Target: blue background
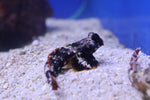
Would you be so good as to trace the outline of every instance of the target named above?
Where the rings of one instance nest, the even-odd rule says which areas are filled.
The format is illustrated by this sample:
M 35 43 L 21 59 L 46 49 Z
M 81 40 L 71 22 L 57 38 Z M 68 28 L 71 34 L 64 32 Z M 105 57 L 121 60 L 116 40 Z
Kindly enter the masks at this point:
M 113 32 L 119 39 L 119 41 L 127 47 L 134 49 L 138 47 L 141 47 L 141 49 L 144 53 L 149 54 L 150 54 L 150 44 L 149 46 L 150 40 L 150 0 L 49 0 L 51 6 L 54 12 L 53 17 L 55 18 L 59 18 L 76 19 L 94 17 L 99 18 L 102 23 L 102 25 L 104 28 L 109 30 Z

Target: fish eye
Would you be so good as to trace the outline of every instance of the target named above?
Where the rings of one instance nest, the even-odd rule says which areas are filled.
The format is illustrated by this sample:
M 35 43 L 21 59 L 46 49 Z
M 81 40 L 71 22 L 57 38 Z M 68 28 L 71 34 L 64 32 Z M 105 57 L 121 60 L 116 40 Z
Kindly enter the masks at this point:
M 103 45 L 103 41 L 99 36 L 98 34 L 94 34 L 92 36 L 92 40 L 96 43 L 100 43 L 98 44 Z

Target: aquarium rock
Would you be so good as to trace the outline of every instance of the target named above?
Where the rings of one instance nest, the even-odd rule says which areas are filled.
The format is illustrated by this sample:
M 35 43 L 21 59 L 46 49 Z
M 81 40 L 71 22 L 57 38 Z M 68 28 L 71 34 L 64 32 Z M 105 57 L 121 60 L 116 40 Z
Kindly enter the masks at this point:
M 51 17 L 52 15 L 52 10 L 47 0 L 0 0 L 0 51 L 3 51 L 18 47 L 23 46 L 28 43 L 32 41 L 33 37 L 39 36 L 40 35 L 44 35 L 44 34 L 46 31 L 46 27 L 45 22 L 46 18 Z

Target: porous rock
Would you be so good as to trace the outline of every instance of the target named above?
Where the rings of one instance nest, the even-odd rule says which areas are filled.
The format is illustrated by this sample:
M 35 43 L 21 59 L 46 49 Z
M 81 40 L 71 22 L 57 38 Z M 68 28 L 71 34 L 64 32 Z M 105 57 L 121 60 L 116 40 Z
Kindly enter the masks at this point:
M 23 45 L 30 42 L 32 40 L 33 36 L 37 36 L 42 35 L 44 34 L 46 30 L 45 21 L 46 18 L 51 16 L 52 14 L 52 10 L 47 1 L 48 0 L 0 0 L 0 51 L 3 50 L 7 50 L 11 48 L 15 48 Z

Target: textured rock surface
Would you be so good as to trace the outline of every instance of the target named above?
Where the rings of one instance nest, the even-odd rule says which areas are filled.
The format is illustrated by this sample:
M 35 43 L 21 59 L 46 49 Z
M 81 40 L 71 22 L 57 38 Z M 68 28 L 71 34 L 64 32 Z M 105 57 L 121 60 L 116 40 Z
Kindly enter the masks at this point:
M 6 50 L 10 48 L 14 48 L 22 45 L 32 40 L 33 36 L 36 36 L 44 34 L 46 30 L 45 21 L 46 18 L 51 16 L 52 15 L 52 11 L 47 1 L 48 0 L 0 0 L 0 50 Z
M 31 44 L 22 48 L 15 49 L 8 52 L 1 52 L 0 55 L 0 99 L 19 99 L 17 100 L 23 99 L 28 100 L 33 99 L 33 100 L 37 99 L 46 100 L 102 100 L 142 100 L 141 95 L 136 89 L 132 87 L 130 82 L 128 78 L 128 74 L 127 71 L 129 67 L 129 63 L 131 55 L 132 55 L 133 51 L 127 48 L 125 48 L 119 43 L 117 38 L 109 31 L 104 29 L 100 26 L 99 21 L 95 19 L 79 20 L 75 21 L 71 20 L 59 20 L 51 19 L 47 21 L 47 25 L 50 31 L 43 37 L 38 37 L 38 43 L 34 43 L 35 41 Z M 87 71 L 75 72 L 71 69 L 64 74 L 59 75 L 57 79 L 58 83 L 61 88 L 57 91 L 52 91 L 50 86 L 47 84 L 45 75 L 44 74 L 44 65 L 47 59 L 48 54 L 53 50 L 58 47 L 60 47 L 73 42 L 81 39 L 87 36 L 90 31 L 98 33 L 104 40 L 104 46 L 97 50 L 94 55 L 101 64 L 95 69 Z M 140 62 L 145 66 L 150 61 L 150 57 L 140 52 Z

